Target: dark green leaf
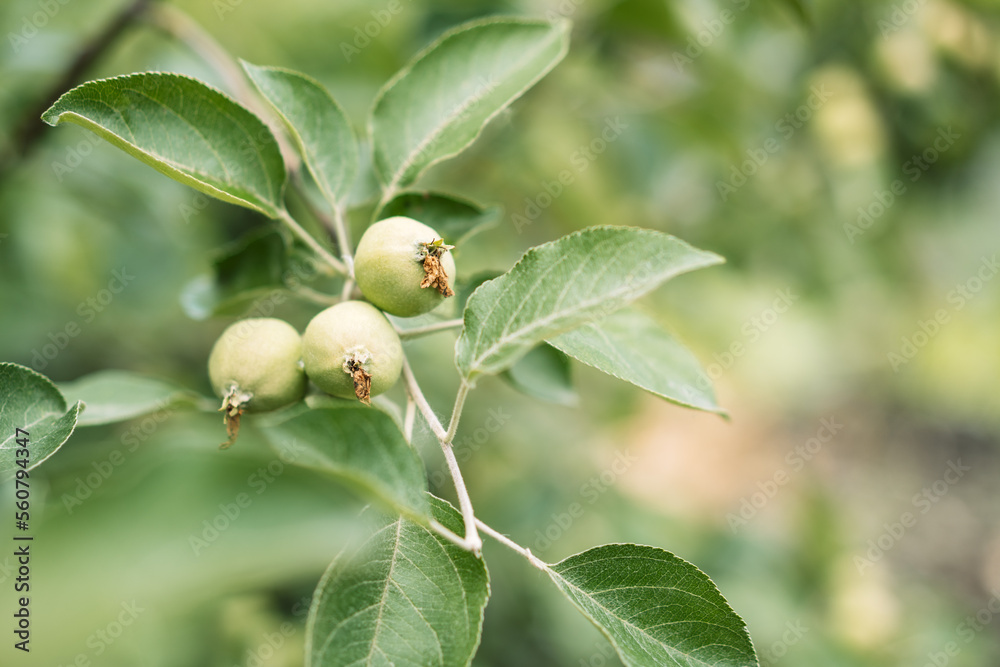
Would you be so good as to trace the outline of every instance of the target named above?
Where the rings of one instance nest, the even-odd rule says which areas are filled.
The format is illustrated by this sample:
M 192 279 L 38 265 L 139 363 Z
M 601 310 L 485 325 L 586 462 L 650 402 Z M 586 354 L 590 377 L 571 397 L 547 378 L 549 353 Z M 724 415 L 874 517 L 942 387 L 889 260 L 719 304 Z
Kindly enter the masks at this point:
M 326 199 L 333 206 L 338 205 L 346 198 L 356 177 L 358 166 L 358 148 L 350 123 L 344 111 L 320 83 L 300 73 L 280 68 L 261 67 L 242 61 L 243 67 L 258 90 L 272 106 L 284 122 L 310 173 Z
M 488 121 L 531 87 L 563 58 L 568 48 L 570 23 L 564 20 L 554 24 L 543 21 L 503 18 L 492 18 L 466 24 L 448 32 L 418 55 L 384 86 L 376 98 L 371 117 L 371 129 L 376 170 L 389 193 L 394 193 L 410 184 L 431 165 L 459 153 L 474 141 Z
M 501 376 L 522 393 L 541 400 L 569 406 L 576 405 L 578 397 L 572 386 L 570 367 L 570 361 L 564 353 L 547 344 L 542 344 L 534 348 L 518 361 Z
M 357 549 L 340 555 L 325 573 L 315 593 L 307 627 L 307 667 L 338 667 L 352 665 L 389 665 L 421 667 L 464 667 L 469 664 L 479 644 L 484 610 L 489 594 L 489 577 L 483 561 L 420 525 L 398 517 L 382 520 L 376 531 Z M 456 533 L 464 530 L 460 514 L 445 501 L 429 496 L 434 519 Z
M 285 169 L 277 142 L 268 127 L 251 112 L 219 91 L 197 80 L 177 74 L 149 72 L 87 82 L 65 93 L 41 117 L 51 126 L 69 121 L 84 127 L 157 170 L 208 195 L 276 217 L 283 208 Z
M 404 216 L 415 219 L 435 229 L 448 244 L 458 246 L 480 231 L 495 225 L 501 217 L 502 209 L 496 206 L 485 208 L 471 201 L 442 193 L 430 192 L 406 192 L 397 196 L 383 209 L 381 217 Z
M 378 410 L 344 401 L 344 406 L 292 411 L 289 419 L 275 423 L 269 422 L 261 429 L 282 458 L 297 465 L 313 468 L 331 475 L 351 487 L 368 500 L 373 500 L 395 513 L 400 513 L 419 521 L 426 521 L 429 512 L 426 475 L 421 459 L 405 440 L 397 425 L 389 415 Z
M 594 548 L 566 559 L 550 567 L 550 577 L 562 591 L 611 641 L 625 665 L 632 667 L 756 667 L 758 663 L 745 623 L 733 610 L 710 579 L 695 566 L 661 549 L 633 544 L 611 544 Z
M 186 313 L 194 319 L 201 320 L 217 315 L 238 315 L 256 300 L 280 293 L 286 288 L 286 277 L 291 267 L 289 252 L 285 238 L 278 230 L 270 228 L 262 231 L 254 232 L 220 250 L 213 259 L 212 274 L 195 277 L 184 289 L 181 295 L 181 303 Z
M 54 384 L 46 377 L 26 367 L 11 363 L 0 363 L 0 482 L 11 479 L 19 469 L 32 470 L 53 454 L 64 444 L 74 431 L 83 404 L 78 402 L 68 408 L 66 400 Z M 24 446 L 16 441 L 25 435 L 16 433 L 18 428 L 28 432 L 27 439 L 28 456 L 26 466 L 19 466 L 18 461 L 26 458 L 17 456 L 17 450 Z

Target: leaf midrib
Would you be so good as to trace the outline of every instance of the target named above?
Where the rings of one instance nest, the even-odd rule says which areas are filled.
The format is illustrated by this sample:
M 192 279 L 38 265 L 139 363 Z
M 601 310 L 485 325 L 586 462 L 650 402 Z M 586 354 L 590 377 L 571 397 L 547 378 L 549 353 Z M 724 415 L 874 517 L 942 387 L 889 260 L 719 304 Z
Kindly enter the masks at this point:
M 589 592 L 585 591 L 562 576 L 560 572 L 550 568 L 549 572 L 559 577 L 559 580 L 567 586 L 592 601 L 594 605 L 598 607 L 610 616 L 616 619 L 623 624 L 628 626 L 652 642 L 663 647 L 669 653 L 675 653 L 706 667 L 715 667 L 714 665 L 676 648 L 668 645 L 648 634 L 646 630 L 619 616 L 594 598 Z M 695 597 L 708 603 L 703 597 L 690 593 Z M 618 648 L 618 644 L 614 639 L 609 637 L 613 644 Z M 705 623 L 711 625 L 722 628 L 726 627 L 717 624 Z M 647 652 L 644 646 L 643 650 L 651 658 L 655 658 Z M 680 592 L 688 592 L 675 588 L 671 590 L 676 590 Z M 586 615 L 590 616 L 589 612 L 583 610 Z M 655 587 L 659 589 L 665 587 Z
M 396 170 L 386 188 L 386 192 L 391 193 L 397 192 L 402 178 L 412 166 L 419 155 L 430 146 L 451 123 L 464 112 L 473 95 L 463 101 L 458 105 L 422 140 L 414 147 Z M 518 59 L 512 67 L 508 67 L 498 79 L 503 80 L 507 78 L 510 72 L 517 69 L 524 63 L 534 58 L 550 45 L 552 36 L 557 39 L 562 35 L 557 29 L 550 32 L 539 48 L 529 52 L 529 56 Z M 539 75 L 532 78 L 529 82 L 514 93 L 508 103 L 515 99 L 549 71 L 547 69 Z M 483 127 L 501 111 L 503 107 L 489 114 L 471 140 L 475 141 L 481 132 Z M 443 156 L 437 160 L 432 161 L 424 168 L 426 169 L 447 156 Z M 409 134 L 409 125 L 404 129 Z M 413 71 L 410 67 L 407 74 Z M 555 24 L 551 28 L 559 28 Z

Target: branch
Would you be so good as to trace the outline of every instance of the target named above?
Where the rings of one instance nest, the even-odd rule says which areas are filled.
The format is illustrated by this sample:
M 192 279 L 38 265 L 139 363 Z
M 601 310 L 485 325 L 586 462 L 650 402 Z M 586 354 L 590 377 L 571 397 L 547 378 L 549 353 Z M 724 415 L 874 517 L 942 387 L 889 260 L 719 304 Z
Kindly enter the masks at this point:
M 15 134 L 13 149 L 15 155 L 27 156 L 41 137 L 46 127 L 38 118 L 66 91 L 78 84 L 84 74 L 114 43 L 131 23 L 148 10 L 152 0 L 135 0 L 121 9 L 102 30 L 84 45 L 62 75 L 36 105 L 29 107 Z M 11 163 L 13 156 L 8 156 L 3 162 Z
M 477 556 L 481 553 L 482 541 L 478 534 L 473 507 L 448 435 L 441 422 L 427 401 L 418 384 L 407 359 L 404 354 L 403 363 L 403 373 L 408 392 L 439 441 L 451 474 L 458 498 L 466 530 L 465 540 Z
M 480 530 L 525 557 L 535 567 L 546 572 L 550 569 L 549 565 L 539 559 L 531 553 L 530 549 L 522 547 L 504 535 L 500 533 L 477 518 L 476 522 Z
M 458 328 L 464 325 L 464 319 L 460 318 L 439 322 L 424 326 L 406 329 L 396 328 L 397 334 L 403 339 L 413 338 L 442 331 Z
M 446 435 L 447 442 L 451 443 L 457 431 L 458 425 L 464 406 L 465 401 L 471 388 L 467 381 L 463 378 L 456 396 L 456 399 L 448 429 Z
M 279 215 L 279 219 L 283 222 L 304 242 L 321 258 L 331 266 L 342 274 L 347 275 L 347 267 L 327 250 L 311 235 L 296 222 L 287 211 L 282 210 Z
M 235 98 L 257 115 L 269 126 L 279 145 L 285 163 L 289 171 L 293 173 L 298 172 L 299 162 L 298 153 L 288 144 L 279 123 L 269 107 L 261 101 L 249 84 L 240 65 L 217 40 L 193 19 L 177 7 L 167 4 L 158 4 L 151 7 L 149 13 L 150 23 L 154 26 L 185 45 L 208 64 L 222 79 Z

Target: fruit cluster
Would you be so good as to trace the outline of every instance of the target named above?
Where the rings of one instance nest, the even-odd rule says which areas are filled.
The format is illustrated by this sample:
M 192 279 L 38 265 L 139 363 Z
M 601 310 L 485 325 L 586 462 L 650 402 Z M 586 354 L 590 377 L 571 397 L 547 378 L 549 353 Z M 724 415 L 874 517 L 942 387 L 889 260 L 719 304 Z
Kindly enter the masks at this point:
M 315 315 L 301 337 L 289 323 L 273 318 L 255 318 L 238 321 L 225 330 L 211 350 L 208 367 L 212 388 L 222 400 L 229 439 L 222 447 L 229 447 L 237 437 L 241 413 L 272 411 L 304 398 L 309 379 L 320 389 L 339 398 L 356 398 L 364 403 L 395 385 L 402 371 L 403 355 L 400 338 L 383 312 L 402 317 L 411 317 L 426 313 L 454 294 L 451 286 L 456 270 L 450 249 L 433 228 L 407 217 L 392 217 L 371 225 L 359 241 L 354 261 L 355 279 L 366 301 L 343 301 Z

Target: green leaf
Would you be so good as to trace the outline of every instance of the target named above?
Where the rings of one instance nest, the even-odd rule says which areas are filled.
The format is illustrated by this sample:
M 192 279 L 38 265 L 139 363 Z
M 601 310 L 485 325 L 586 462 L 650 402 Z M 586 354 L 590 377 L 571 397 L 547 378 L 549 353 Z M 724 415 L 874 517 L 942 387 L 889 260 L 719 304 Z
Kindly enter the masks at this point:
M 203 320 L 216 315 L 232 315 L 241 313 L 251 302 L 285 288 L 285 276 L 290 268 L 287 244 L 282 234 L 277 229 L 270 228 L 254 232 L 220 250 L 213 259 L 212 274 L 196 277 L 186 285 L 181 294 L 181 303 L 188 316 L 197 320 Z
M 661 549 L 633 544 L 611 544 L 594 548 L 566 559 L 550 567 L 549 576 L 575 606 L 605 634 L 614 646 L 623 662 L 630 667 L 756 667 L 758 663 L 745 623 L 733 610 L 710 579 L 695 566 Z
M 279 147 L 269 128 L 251 112 L 219 91 L 197 80 L 179 74 L 151 72 L 134 74 L 84 83 L 64 94 L 42 116 L 42 120 L 53 126 L 69 121 L 91 130 L 117 147 L 172 178 L 216 198 L 252 209 L 274 218 L 283 210 L 283 191 L 286 174 Z
M 667 234 L 647 229 L 605 226 L 590 228 L 529 250 L 509 272 L 480 286 L 469 299 L 464 313 L 465 325 L 456 345 L 456 364 L 463 375 L 470 380 L 480 373 L 495 374 L 508 368 L 538 343 L 610 314 L 645 294 L 676 275 L 722 262 L 722 258 L 712 253 L 699 250 Z
M 64 444 L 74 431 L 83 404 L 78 402 L 68 408 L 65 398 L 48 378 L 26 367 L 11 363 L 0 363 L 0 482 L 11 479 L 21 467 L 18 463 L 17 449 L 23 446 L 16 441 L 25 436 L 16 434 L 18 428 L 28 431 L 28 462 L 23 469 L 31 470 L 51 456 Z
M 284 122 L 312 177 L 331 206 L 338 206 L 348 195 L 358 170 L 358 147 L 350 122 L 343 110 L 320 83 L 300 73 L 280 68 L 255 66 L 245 61 L 240 62 L 258 90 L 271 105 Z
M 526 395 L 542 400 L 563 405 L 572 406 L 577 404 L 578 397 L 572 386 L 569 358 L 563 352 L 543 343 L 531 350 L 501 376 L 515 388 Z
M 400 513 L 414 520 L 425 522 L 429 512 L 426 475 L 421 459 L 405 440 L 397 425 L 389 415 L 378 410 L 344 401 L 344 406 L 313 409 L 304 412 L 294 411 L 289 419 L 275 423 L 267 422 L 262 431 L 282 458 L 297 465 L 313 468 L 331 475 L 355 490 L 363 497 L 377 502 L 394 513 Z
M 535 20 L 492 18 L 465 24 L 449 31 L 419 54 L 384 86 L 376 98 L 370 121 L 376 171 L 390 194 L 415 181 L 420 174 L 435 163 L 458 154 L 476 139 L 487 122 L 520 96 L 555 66 L 568 51 L 570 24 L 564 20 L 554 23 Z
M 59 389 L 71 402 L 78 400 L 84 402 L 86 406 L 76 425 L 89 426 L 113 423 L 127 420 L 183 403 L 192 403 L 198 400 L 198 395 L 174 384 L 127 371 L 107 370 L 87 375 L 73 382 L 59 385 Z
M 350 665 L 401 665 L 427 667 L 464 667 L 469 664 L 479 644 L 484 610 L 489 594 L 489 576 L 483 561 L 425 528 L 402 518 L 387 518 L 358 549 L 339 555 L 324 575 L 315 592 L 307 626 L 306 667 L 334 667 Z M 459 534 L 464 528 L 460 514 L 446 502 L 430 495 L 434 519 Z
M 449 245 L 460 246 L 475 234 L 496 224 L 501 217 L 502 207 L 492 206 L 485 208 L 474 202 L 451 195 L 434 192 L 406 192 L 397 196 L 382 210 L 381 217 L 404 216 L 415 219 L 435 229 Z
M 673 403 L 720 414 L 726 414 L 717 404 L 710 380 L 695 357 L 678 341 L 660 327 L 648 316 L 633 309 L 624 309 L 600 321 L 591 323 L 549 339 L 549 343 L 571 357 L 611 375 L 636 385 Z

